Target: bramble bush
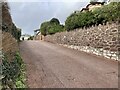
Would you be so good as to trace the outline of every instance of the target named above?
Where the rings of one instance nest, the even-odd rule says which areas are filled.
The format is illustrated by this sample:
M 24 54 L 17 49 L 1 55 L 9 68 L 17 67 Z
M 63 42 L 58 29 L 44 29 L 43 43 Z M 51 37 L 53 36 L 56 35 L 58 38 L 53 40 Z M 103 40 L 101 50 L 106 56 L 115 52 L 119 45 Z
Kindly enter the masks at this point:
M 8 61 L 6 56 L 2 56 L 2 63 L 0 67 L 1 68 L 1 72 L 0 77 L 1 85 L 0 85 L 2 89 L 5 89 L 10 88 L 8 89 L 15 88 L 26 88 L 26 84 L 25 83 L 26 79 L 25 74 L 25 66 L 18 52 L 17 54 L 16 52 L 14 60 L 10 61 Z

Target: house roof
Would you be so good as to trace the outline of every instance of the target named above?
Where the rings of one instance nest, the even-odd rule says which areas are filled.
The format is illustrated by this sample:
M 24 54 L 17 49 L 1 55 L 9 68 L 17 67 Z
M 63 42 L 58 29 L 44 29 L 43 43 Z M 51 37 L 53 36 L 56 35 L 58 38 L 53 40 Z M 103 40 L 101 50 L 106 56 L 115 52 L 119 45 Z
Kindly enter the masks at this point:
M 36 30 L 33 31 L 35 32 L 40 31 L 40 29 L 36 29 Z
M 90 5 L 94 5 L 99 4 L 104 5 L 105 2 L 90 2 L 91 3 L 86 6 L 87 9 Z
M 89 8 L 82 8 L 81 12 L 85 10 L 89 10 Z
M 85 10 L 87 10 L 85 11 L 89 10 L 89 6 L 91 5 L 94 5 L 99 4 L 104 5 L 105 2 L 89 2 L 91 3 L 87 5 L 85 9 L 84 7 L 81 11 L 81 12 Z

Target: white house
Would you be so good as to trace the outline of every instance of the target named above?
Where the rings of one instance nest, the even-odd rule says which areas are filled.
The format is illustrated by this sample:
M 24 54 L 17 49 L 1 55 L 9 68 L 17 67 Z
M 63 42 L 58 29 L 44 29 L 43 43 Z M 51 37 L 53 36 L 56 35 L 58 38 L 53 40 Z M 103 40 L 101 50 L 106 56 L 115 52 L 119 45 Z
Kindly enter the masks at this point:
M 29 40 L 27 39 L 31 36 L 27 34 L 23 34 L 22 36 L 21 34 L 20 40 L 24 40 L 22 39 L 27 40 Z

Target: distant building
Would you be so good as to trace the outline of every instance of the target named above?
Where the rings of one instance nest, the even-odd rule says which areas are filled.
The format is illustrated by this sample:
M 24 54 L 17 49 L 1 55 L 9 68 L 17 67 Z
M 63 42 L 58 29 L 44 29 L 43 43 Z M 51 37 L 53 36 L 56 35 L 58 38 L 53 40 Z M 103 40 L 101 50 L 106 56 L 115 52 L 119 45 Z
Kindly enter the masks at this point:
M 90 12 L 91 11 L 92 11 L 96 8 L 102 7 L 103 6 L 105 2 L 92 2 L 85 7 L 88 8 Z
M 105 2 L 89 2 L 91 3 L 87 5 L 85 9 L 84 7 L 81 11 L 82 12 L 88 11 L 92 11 L 96 8 L 102 7 L 103 6 Z
M 41 34 L 40 29 L 36 29 L 35 31 L 34 29 L 34 40 L 44 40 L 44 36 Z
M 29 40 L 27 39 L 31 36 L 27 34 L 23 34 L 22 36 L 21 34 L 20 40 L 24 40 L 22 39 L 27 40 Z
M 38 32 L 39 34 L 40 30 L 41 29 L 38 29 L 34 30 L 34 36 L 37 35 Z

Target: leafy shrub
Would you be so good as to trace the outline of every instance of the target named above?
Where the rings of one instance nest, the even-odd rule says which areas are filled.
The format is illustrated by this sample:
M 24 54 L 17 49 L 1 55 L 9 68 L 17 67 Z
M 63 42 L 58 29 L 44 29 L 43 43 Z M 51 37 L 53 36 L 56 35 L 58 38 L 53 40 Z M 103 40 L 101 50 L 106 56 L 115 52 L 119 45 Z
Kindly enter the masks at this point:
M 50 23 L 55 23 L 53 24 L 59 25 L 60 23 L 58 19 L 54 18 L 53 17 L 50 21 Z
M 7 57 L 3 56 L 2 61 L 2 63 L 1 68 L 2 72 L 0 76 L 1 76 L 1 80 L 2 82 L 1 85 L 2 83 L 2 88 L 25 88 L 26 87 L 25 82 L 26 78 L 25 80 L 25 66 L 19 54 L 20 53 L 16 53 L 14 60 L 13 59 L 10 63 L 7 59 Z
M 13 38 L 14 36 L 16 40 L 20 41 L 21 33 L 21 29 L 17 28 L 13 23 L 12 29 L 12 33 L 11 33 L 13 36 Z
M 42 23 L 40 28 L 41 34 L 45 36 L 46 35 L 48 35 L 55 34 L 55 33 L 64 31 L 64 26 L 62 25 L 60 25 L 60 23 L 58 19 L 54 18 L 53 17 L 50 21 L 44 22 Z

